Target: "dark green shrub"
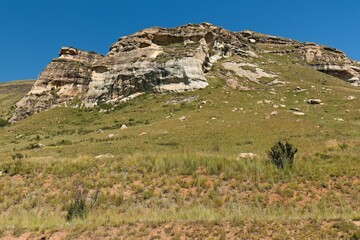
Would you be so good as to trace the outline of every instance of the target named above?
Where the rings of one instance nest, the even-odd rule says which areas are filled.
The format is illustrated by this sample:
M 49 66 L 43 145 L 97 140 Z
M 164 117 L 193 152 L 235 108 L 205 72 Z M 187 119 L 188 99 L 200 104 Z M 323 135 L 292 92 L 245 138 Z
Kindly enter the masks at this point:
M 284 166 L 288 165 L 292 165 L 292 164 L 294 160 L 294 155 L 297 153 L 298 149 L 293 147 L 293 145 L 287 142 L 283 143 L 279 141 L 268 151 L 266 152 L 271 162 L 277 166 L 279 168 L 284 168 Z
M 67 208 L 67 212 L 66 219 L 67 221 L 71 221 L 74 218 L 78 218 L 85 219 L 88 213 L 88 207 L 87 207 L 85 195 L 81 193 L 77 193 L 71 201 Z
M 350 240 L 360 240 L 360 230 L 356 232 L 350 237 Z
M 76 218 L 85 219 L 87 216 L 89 212 L 94 206 L 99 196 L 99 191 L 97 190 L 94 195 L 95 196 L 92 196 L 90 201 L 87 204 L 86 199 L 87 195 L 80 191 L 76 193 L 68 206 L 66 207 L 67 211 L 66 219 L 69 223 L 72 219 Z
M 9 122 L 5 120 L 0 118 L 0 127 L 3 127 L 9 125 Z

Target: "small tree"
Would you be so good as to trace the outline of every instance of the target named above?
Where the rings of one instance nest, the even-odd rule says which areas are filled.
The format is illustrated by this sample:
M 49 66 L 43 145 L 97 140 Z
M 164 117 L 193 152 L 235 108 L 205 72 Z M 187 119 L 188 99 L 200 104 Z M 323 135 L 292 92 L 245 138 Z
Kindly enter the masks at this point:
M 279 141 L 268 151 L 266 152 L 271 162 L 277 166 L 279 168 L 284 168 L 285 165 L 292 165 L 292 164 L 294 160 L 294 155 L 297 153 L 298 149 L 293 147 L 293 145 L 287 142 L 283 143 Z

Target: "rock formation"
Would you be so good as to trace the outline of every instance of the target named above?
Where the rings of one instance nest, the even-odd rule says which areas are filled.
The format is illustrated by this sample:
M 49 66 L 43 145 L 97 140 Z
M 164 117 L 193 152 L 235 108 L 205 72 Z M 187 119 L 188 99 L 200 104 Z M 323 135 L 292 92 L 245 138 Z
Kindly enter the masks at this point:
M 75 102 L 79 102 L 81 107 L 92 107 L 104 103 L 116 103 L 143 92 L 161 93 L 194 90 L 204 88 L 208 85 L 206 74 L 217 61 L 236 55 L 244 59 L 249 57 L 255 58 L 261 53 L 277 54 L 281 55 L 295 53 L 311 67 L 316 70 L 333 75 L 356 85 L 360 85 L 360 65 L 346 57 L 341 51 L 331 48 L 311 43 L 303 43 L 289 39 L 271 36 L 250 31 L 231 32 L 207 23 L 191 24 L 169 29 L 155 27 L 143 30 L 131 35 L 122 37 L 110 47 L 109 51 L 105 56 L 92 52 L 84 51 L 69 47 L 62 47 L 58 57 L 52 60 L 39 76 L 35 84 L 29 93 L 16 104 L 16 110 L 10 121 L 14 122 L 36 113 L 50 108 Z M 247 63 L 238 63 L 229 61 L 221 63 L 224 68 L 253 82 L 259 83 L 258 79 L 262 77 L 275 78 L 275 74 L 266 72 L 256 65 Z M 274 50 L 274 51 L 262 49 L 259 44 L 264 44 L 292 46 L 292 49 Z M 231 83 L 232 88 L 240 90 L 250 90 L 245 86 L 236 83 L 235 79 Z

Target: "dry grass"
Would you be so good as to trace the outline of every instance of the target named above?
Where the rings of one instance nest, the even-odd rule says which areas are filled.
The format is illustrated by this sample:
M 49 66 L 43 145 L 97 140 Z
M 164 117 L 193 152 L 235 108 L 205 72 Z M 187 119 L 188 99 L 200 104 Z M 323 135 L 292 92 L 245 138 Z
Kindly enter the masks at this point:
M 360 100 L 360 90 L 334 78 L 290 62 L 288 56 L 270 56 L 247 60 L 252 63 L 272 59 L 278 64 L 267 63 L 261 67 L 280 75 L 279 79 L 287 81 L 287 85 L 275 88 L 276 95 L 269 94 L 270 87 L 256 85 L 256 91 L 240 92 L 227 89 L 219 72 L 220 64 L 214 67 L 208 76 L 211 87 L 194 92 L 163 95 L 145 95 L 108 113 L 99 113 L 99 109 L 90 110 L 67 108 L 56 108 L 0 129 L 0 228 L 2 232 L 20 235 L 24 232 L 53 232 L 65 230 L 71 238 L 83 231 L 85 237 L 92 230 L 100 229 L 98 234 L 104 234 L 103 228 L 112 227 L 113 231 L 125 231 L 130 226 L 136 226 L 134 232 L 124 236 L 149 236 L 153 233 L 150 226 L 159 231 L 172 223 L 191 232 L 210 232 L 214 225 L 223 226 L 230 231 L 213 235 L 214 239 L 239 233 L 235 226 L 241 225 L 248 229 L 248 233 L 244 233 L 244 238 L 258 236 L 281 239 L 291 236 L 303 239 L 320 236 L 327 239 L 352 236 L 357 230 L 348 221 L 360 218 L 360 184 L 359 173 L 360 121 L 359 116 L 360 102 L 346 100 L 350 94 Z M 267 161 L 266 152 L 278 140 L 289 140 L 298 150 L 293 168 L 278 169 Z M 85 219 L 74 219 L 70 224 L 66 222 L 67 207 L 75 192 L 80 191 L 87 196 L 88 202 L 98 189 L 100 193 L 98 200 Z M 255 159 L 235 160 L 239 152 L 253 152 L 259 156 Z M 321 98 L 325 105 L 310 105 L 306 103 L 306 98 Z M 175 99 L 184 99 L 194 96 L 195 100 L 178 104 L 168 103 Z M 289 108 L 300 108 L 306 115 L 296 117 Z M 30 144 L 43 143 L 45 148 L 29 149 Z M 292 92 L 296 85 L 308 90 L 301 93 Z M 15 161 L 11 157 L 20 152 L 25 158 Z M 110 154 L 115 157 L 95 159 L 100 154 Z M 265 118 L 274 110 L 278 111 L 278 115 Z M 128 129 L 119 129 L 122 124 L 129 125 Z M 7 94 L 11 101 L 15 102 L 16 98 Z M 182 116 L 186 116 L 185 122 L 178 119 Z

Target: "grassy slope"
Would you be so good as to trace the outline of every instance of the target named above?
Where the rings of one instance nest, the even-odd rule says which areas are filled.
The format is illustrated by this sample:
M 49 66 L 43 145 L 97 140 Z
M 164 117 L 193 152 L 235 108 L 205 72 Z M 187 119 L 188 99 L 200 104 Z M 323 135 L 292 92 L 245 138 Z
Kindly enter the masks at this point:
M 18 100 L 28 92 L 29 92 L 34 83 L 34 81 L 30 80 L 23 80 L 21 81 L 16 81 L 5 83 L 0 83 L 0 118 L 4 119 L 8 119 L 10 116 L 12 108 Z
M 349 220 L 360 219 L 360 179 L 359 175 L 360 137 L 360 90 L 332 77 L 292 63 L 289 57 L 265 56 L 251 61 L 276 60 L 277 64 L 267 64 L 261 67 L 281 75 L 279 79 L 290 82 L 284 87 L 275 87 L 276 95 L 269 94 L 269 89 L 262 87 L 252 92 L 240 92 L 227 89 L 218 72 L 209 72 L 210 88 L 194 92 L 164 95 L 145 95 L 108 113 L 99 113 L 98 109 L 90 110 L 66 108 L 57 108 L 36 115 L 0 130 L 0 171 L 7 172 L 0 177 L 0 228 L 4 232 L 20 235 L 24 231 L 42 232 L 64 230 L 73 237 L 82 232 L 86 235 L 98 228 L 97 236 L 102 236 L 101 226 L 114 226 L 113 233 L 121 236 L 146 237 L 150 235 L 162 237 L 177 237 L 193 231 L 193 236 L 218 238 L 235 236 L 286 239 L 290 236 L 300 239 L 313 238 L 319 236 L 330 239 L 341 236 L 348 237 L 358 230 Z M 279 170 L 267 163 L 265 152 L 279 139 L 289 139 L 299 150 L 294 168 Z M 69 225 L 65 220 L 67 205 L 76 193 L 82 192 L 89 204 L 97 189 L 101 193 L 86 219 L 75 219 Z M 235 161 L 239 152 L 253 152 L 259 155 L 259 159 Z M 188 98 L 196 95 L 196 100 L 180 104 L 166 103 L 171 100 Z M 305 100 L 309 98 L 320 98 L 326 105 L 308 105 Z M 306 116 L 295 116 L 290 109 L 295 106 L 305 112 Z M 46 148 L 27 150 L 28 146 L 33 143 L 44 143 Z M 94 159 L 96 155 L 111 153 L 115 158 Z M 10 159 L 18 152 L 26 157 L 18 162 Z M 292 92 L 296 86 L 309 90 L 301 93 Z M 278 115 L 265 119 L 274 110 L 278 111 Z M 262 100 L 272 100 L 271 104 L 257 104 Z M 285 104 L 284 108 L 273 108 L 273 104 Z M 349 95 L 355 96 L 356 100 L 346 100 Z M 182 116 L 187 116 L 185 122 L 178 119 Z M 128 231 L 129 226 L 136 226 L 133 231 Z M 125 123 L 129 128 L 119 129 Z M 343 118 L 343 122 L 333 118 Z M 236 226 L 243 226 L 242 231 Z

